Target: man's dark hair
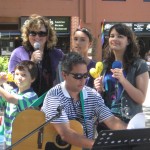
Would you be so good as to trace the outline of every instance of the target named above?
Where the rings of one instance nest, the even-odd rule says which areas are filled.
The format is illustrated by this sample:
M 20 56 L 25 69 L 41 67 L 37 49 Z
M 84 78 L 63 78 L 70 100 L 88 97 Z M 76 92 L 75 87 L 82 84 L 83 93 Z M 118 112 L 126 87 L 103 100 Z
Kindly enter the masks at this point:
M 36 64 L 34 62 L 27 60 L 23 60 L 25 61 L 22 61 L 18 64 L 16 65 L 15 70 L 17 69 L 21 71 L 21 70 L 25 70 L 25 67 L 29 72 L 30 74 L 32 79 L 36 79 L 38 73 L 38 69 Z
M 69 53 L 64 55 L 63 59 L 62 60 L 62 71 L 67 72 L 65 73 L 70 73 L 72 71 L 73 67 L 74 66 L 79 64 L 83 64 L 87 65 L 87 64 L 85 60 L 79 53 L 75 52 L 71 52 Z

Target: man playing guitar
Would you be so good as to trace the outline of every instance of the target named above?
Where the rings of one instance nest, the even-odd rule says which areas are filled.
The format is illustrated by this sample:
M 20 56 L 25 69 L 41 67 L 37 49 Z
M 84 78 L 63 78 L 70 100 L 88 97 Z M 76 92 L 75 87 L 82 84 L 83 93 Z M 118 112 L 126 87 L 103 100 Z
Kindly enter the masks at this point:
M 60 136 L 62 140 L 79 147 L 91 149 L 94 143 L 94 128 L 95 118 L 97 118 L 99 122 L 104 122 L 110 129 L 115 130 L 122 129 L 126 129 L 126 124 L 116 117 L 110 112 L 109 108 L 105 106 L 104 101 L 99 93 L 96 92 L 95 89 L 85 86 L 86 79 L 88 75 L 87 69 L 87 65 L 83 57 L 78 54 L 79 53 L 74 52 L 70 52 L 63 57 L 62 64 L 62 75 L 65 81 L 61 83 L 49 90 L 44 100 L 43 105 L 41 109 L 45 114 L 47 120 L 53 117 L 57 112 L 57 108 L 59 105 L 64 107 L 62 111 L 62 115 L 57 119 L 51 122 L 53 126 Z M 84 135 L 81 135 L 71 128 L 69 121 L 72 120 L 77 120 L 83 125 Z

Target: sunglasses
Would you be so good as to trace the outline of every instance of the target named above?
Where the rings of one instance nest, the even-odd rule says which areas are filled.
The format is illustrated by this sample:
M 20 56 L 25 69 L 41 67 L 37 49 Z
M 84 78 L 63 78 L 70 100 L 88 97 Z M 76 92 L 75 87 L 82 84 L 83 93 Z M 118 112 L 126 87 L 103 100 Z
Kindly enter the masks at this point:
M 36 32 L 34 31 L 30 31 L 29 34 L 30 36 L 34 36 L 38 35 L 39 37 L 43 37 L 47 36 L 47 32 L 43 31 Z
M 85 78 L 89 77 L 88 76 L 88 73 L 80 74 L 82 73 L 68 73 L 74 76 L 73 77 L 73 78 L 79 80 Z

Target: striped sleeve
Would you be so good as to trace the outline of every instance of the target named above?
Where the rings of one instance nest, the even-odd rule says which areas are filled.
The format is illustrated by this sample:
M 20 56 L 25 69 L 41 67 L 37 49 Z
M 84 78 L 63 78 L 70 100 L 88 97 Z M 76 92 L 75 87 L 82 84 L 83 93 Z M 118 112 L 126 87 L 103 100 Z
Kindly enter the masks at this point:
M 47 121 L 58 114 L 58 113 L 57 109 L 59 105 L 60 106 L 64 105 L 62 104 L 57 92 L 57 89 L 53 88 L 54 89 L 50 89 L 52 90 L 48 92 L 44 100 L 43 107 L 42 105 L 41 111 L 43 111 L 46 115 L 46 119 Z M 56 119 L 50 122 L 55 123 L 64 123 L 69 121 L 69 120 L 65 111 L 66 110 L 62 110 L 62 112 L 61 116 Z
M 0 108 L 4 107 L 6 105 L 6 101 L 0 96 Z
M 36 101 L 38 97 L 36 93 L 34 92 L 27 92 L 26 94 L 22 95 L 18 95 L 18 100 L 19 98 L 18 103 L 18 107 L 20 111 L 22 111 L 26 109 L 28 107 L 35 101 Z

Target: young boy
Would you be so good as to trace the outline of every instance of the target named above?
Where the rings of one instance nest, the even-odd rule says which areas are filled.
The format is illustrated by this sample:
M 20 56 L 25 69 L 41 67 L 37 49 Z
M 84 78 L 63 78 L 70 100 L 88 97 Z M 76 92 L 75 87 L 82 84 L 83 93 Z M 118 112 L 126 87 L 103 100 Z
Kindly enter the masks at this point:
M 11 138 L 12 128 L 12 124 L 15 118 L 19 112 L 24 110 L 32 104 L 38 97 L 31 87 L 32 82 L 36 79 L 37 73 L 37 67 L 35 63 L 31 61 L 27 60 L 25 60 L 16 65 L 14 75 L 14 81 L 18 88 L 14 89 L 9 92 L 4 89 L 0 86 L 0 108 L 4 107 L 4 117 L 5 115 L 4 123 L 5 129 L 4 133 L 6 140 L 6 145 L 9 146 L 11 145 Z M 3 72 L 1 72 L 0 75 L 0 85 L 1 85 L 6 82 L 7 82 L 8 78 L 7 74 Z

